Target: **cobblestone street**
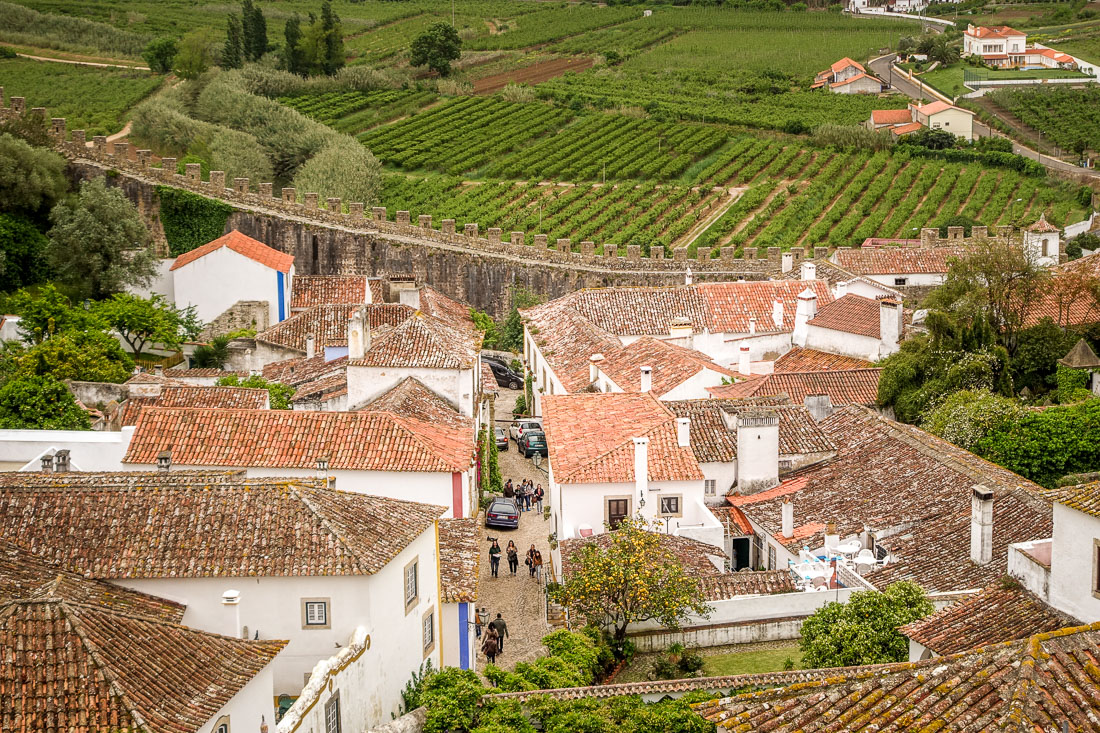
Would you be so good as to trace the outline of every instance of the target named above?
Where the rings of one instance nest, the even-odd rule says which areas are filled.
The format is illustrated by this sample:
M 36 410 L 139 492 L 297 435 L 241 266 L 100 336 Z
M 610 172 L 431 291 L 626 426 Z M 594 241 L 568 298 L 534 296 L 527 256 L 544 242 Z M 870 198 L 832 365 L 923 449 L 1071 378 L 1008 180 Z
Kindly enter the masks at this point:
M 507 623 L 509 635 L 504 644 L 504 653 L 497 658 L 497 665 L 510 669 L 518 662 L 532 660 L 546 653 L 539 640 L 551 630 L 545 620 L 545 600 L 541 583 L 529 577 L 527 568 L 523 563 L 526 552 L 533 543 L 541 553 L 548 568 L 549 564 L 549 523 L 532 507 L 531 512 L 521 512 L 519 530 L 488 529 L 484 527 L 484 513 L 481 517 L 483 536 L 497 537 L 503 552 L 509 540 L 514 541 L 519 551 L 519 564 L 516 576 L 509 575 L 506 554 L 502 553 L 498 578 L 491 577 L 488 552 L 489 542 L 485 541 L 482 547 L 479 588 L 477 605 L 486 609 L 493 620 L 499 612 Z M 546 474 L 518 452 L 514 441 L 510 441 L 509 450 L 500 452 L 499 459 L 502 478 L 506 481 L 510 478 L 515 484 L 527 477 L 547 489 Z M 478 649 L 478 670 L 484 670 L 487 660 Z M 514 398 L 500 400 L 497 405 L 510 407 Z M 498 411 L 498 418 L 502 419 L 509 413 Z M 513 394 L 508 390 L 501 390 L 503 396 Z

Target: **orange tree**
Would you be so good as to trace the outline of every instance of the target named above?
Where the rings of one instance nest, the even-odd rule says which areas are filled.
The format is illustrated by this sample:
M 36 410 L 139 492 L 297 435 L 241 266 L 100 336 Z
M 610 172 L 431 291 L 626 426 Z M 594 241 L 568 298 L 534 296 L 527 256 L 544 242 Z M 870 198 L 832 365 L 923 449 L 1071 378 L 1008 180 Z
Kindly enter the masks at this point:
M 622 643 L 630 624 L 653 619 L 668 628 L 676 629 L 689 612 L 707 617 L 711 609 L 705 602 L 698 580 L 687 574 L 682 564 L 661 542 L 661 535 L 652 531 L 642 518 L 625 519 L 610 535 L 610 541 L 605 543 L 589 542 L 574 552 L 569 560 L 572 567 L 563 584 L 550 588 L 551 598 L 597 626 L 614 625 L 614 640 Z

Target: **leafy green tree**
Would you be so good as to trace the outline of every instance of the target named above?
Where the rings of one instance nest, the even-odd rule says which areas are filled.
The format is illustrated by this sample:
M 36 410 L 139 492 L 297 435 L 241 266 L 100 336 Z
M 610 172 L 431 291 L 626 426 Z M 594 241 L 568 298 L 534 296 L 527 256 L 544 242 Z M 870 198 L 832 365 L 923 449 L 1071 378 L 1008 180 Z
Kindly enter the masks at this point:
M 183 340 L 196 337 L 201 327 L 194 315 L 194 307 L 182 310 L 165 301 L 161 295 L 155 294 L 148 298 L 143 298 L 130 293 L 116 293 L 110 298 L 95 305 L 94 314 L 105 326 L 117 332 L 130 349 L 135 358 L 140 356 L 148 344 L 160 344 L 169 349 L 177 349 Z
M 883 591 L 856 591 L 845 604 L 833 602 L 819 609 L 803 623 L 800 642 L 804 665 L 809 668 L 835 667 L 907 661 L 908 657 L 908 641 L 897 628 L 931 614 L 934 609 L 922 588 L 914 583 L 902 581 L 892 584 Z
M 29 112 L 21 116 L 14 116 L 0 120 L 0 136 L 7 134 L 24 141 L 36 148 L 52 148 L 53 142 L 44 115 Z
M 543 303 L 545 298 L 522 287 L 515 287 L 512 293 L 512 308 L 504 323 L 498 342 L 498 347 L 515 353 L 521 353 L 523 349 L 523 323 L 518 310 L 530 307 Z
M 958 142 L 958 138 L 951 132 L 941 129 L 922 128 L 921 130 L 906 137 L 906 143 L 934 150 L 942 150 L 954 148 Z
M 960 49 L 946 37 L 942 36 L 935 36 L 927 53 L 931 61 L 937 61 L 942 65 L 946 66 L 954 63 L 958 61 L 960 57 Z
M 498 326 L 492 317 L 487 313 L 471 308 L 470 313 L 471 319 L 478 330 L 482 331 L 483 335 L 482 347 L 486 349 L 496 349 L 499 345 L 500 334 Z
M 322 72 L 326 75 L 331 76 L 344 67 L 346 62 L 343 41 L 343 33 L 339 16 L 333 12 L 331 0 L 324 0 L 322 4 L 320 21 L 324 40 L 324 50 L 322 64 Z
M 195 79 L 207 71 L 213 59 L 212 47 L 214 43 L 213 35 L 209 29 L 201 28 L 190 31 L 182 37 L 175 60 L 174 69 L 176 75 L 185 80 Z
M 410 50 L 410 65 L 415 66 L 427 66 L 430 70 L 438 72 L 440 76 L 445 77 L 449 76 L 451 69 L 450 63 L 460 58 L 461 54 L 461 40 L 456 29 L 449 24 L 441 22 L 433 24 L 413 40 Z
M 1005 424 L 987 434 L 978 441 L 974 451 L 981 456 L 1046 487 L 1056 486 L 1060 477 L 1095 470 L 1100 464 L 1100 399 L 1089 399 L 1076 404 L 1051 407 L 1042 411 L 1029 411 L 1019 419 Z
M 178 49 L 175 39 L 169 38 L 157 38 L 150 42 L 146 47 L 142 55 L 152 72 L 164 74 L 171 72 Z
M 233 386 L 249 388 L 257 388 L 268 389 L 270 396 L 270 408 L 276 410 L 282 410 L 291 409 L 290 400 L 296 391 L 294 387 L 277 382 L 271 382 L 258 375 L 253 375 L 243 379 L 236 375 L 228 375 L 217 380 L 217 386 Z
M 1045 392 L 1055 385 L 1054 375 L 1058 367 L 1058 360 L 1065 356 L 1075 343 L 1079 337 L 1075 332 L 1063 329 L 1049 318 L 1044 318 L 1040 323 L 1022 330 L 1018 336 L 1016 348 L 1010 360 L 1010 366 L 1014 387 L 1018 390 L 1028 389 L 1033 393 Z
M 78 194 L 72 201 L 59 203 L 51 212 L 50 219 L 53 225 L 48 234 L 50 241 L 50 260 L 59 280 L 69 285 L 81 297 L 102 298 L 131 286 L 146 286 L 155 274 L 156 258 L 148 244 L 148 232 L 137 210 L 120 190 L 106 187 L 102 177 L 83 182 Z
M 302 37 L 301 22 L 296 12 L 292 17 L 287 20 L 284 29 L 284 43 L 282 55 L 282 67 L 287 71 L 299 75 L 304 74 L 302 52 L 300 46 Z
M 192 368 L 208 368 L 223 369 L 229 358 L 228 345 L 231 339 L 227 336 L 223 335 L 213 338 L 209 344 L 202 344 L 195 349 L 190 358 L 190 364 Z
M 30 220 L 20 215 L 8 214 L 0 214 L 0 290 L 9 291 L 41 282 L 49 276 L 49 270 L 46 257 L 49 241 Z
M 1080 258 L 1083 254 L 1082 249 L 1086 249 L 1094 252 L 1100 249 L 1100 234 L 1084 233 L 1066 242 L 1066 253 L 1070 260 Z
M 51 376 L 20 376 L 6 382 L 0 389 L 0 429 L 88 430 L 92 427 L 89 416 L 77 403 L 74 396 L 64 384 Z
M 24 140 L 5 133 L 0 135 L 0 211 L 30 214 L 34 214 L 51 206 L 66 192 L 68 185 L 65 175 L 65 159 L 51 150 L 33 147 Z
M 91 313 L 83 308 L 74 308 L 72 302 L 51 283 L 38 289 L 37 294 L 22 290 L 13 295 L 7 303 L 7 308 L 20 317 L 19 330 L 24 341 L 31 344 L 39 343 L 59 333 L 74 331 L 101 330 L 101 325 Z
M 949 395 L 922 423 L 923 429 L 967 450 L 973 450 L 980 439 L 992 431 L 999 429 L 1007 423 L 1021 418 L 1027 411 L 1017 400 L 993 394 L 987 390 L 960 390 Z
M 244 58 L 251 61 L 258 61 L 266 53 L 268 44 L 266 20 L 261 9 L 251 0 L 243 0 L 241 17 L 242 21 L 242 48 Z
M 571 559 L 576 569 L 564 582 L 550 593 L 554 601 L 566 606 L 595 626 L 609 621 L 615 626 L 614 637 L 617 642 L 624 641 L 630 624 L 652 619 L 668 628 L 676 629 L 689 612 L 706 617 L 711 610 L 704 599 L 697 579 L 687 574 L 679 560 L 661 543 L 661 535 L 650 530 L 644 520 L 627 518 L 610 535 L 611 540 L 606 548 L 591 542 L 576 550 Z
M 298 190 L 316 192 L 323 198 L 338 197 L 346 201 L 362 202 L 369 205 L 377 200 L 381 187 L 381 165 L 377 158 L 365 147 L 350 137 L 325 146 L 300 167 L 294 177 L 293 182 Z
M 133 373 L 134 362 L 113 337 L 101 331 L 89 330 L 85 331 L 66 331 L 27 349 L 17 360 L 19 373 L 26 375 L 50 376 L 54 379 L 119 383 L 125 382 Z
M 227 69 L 240 68 L 243 64 L 245 54 L 242 24 L 240 16 L 233 14 L 228 15 L 227 36 L 220 58 L 220 67 Z

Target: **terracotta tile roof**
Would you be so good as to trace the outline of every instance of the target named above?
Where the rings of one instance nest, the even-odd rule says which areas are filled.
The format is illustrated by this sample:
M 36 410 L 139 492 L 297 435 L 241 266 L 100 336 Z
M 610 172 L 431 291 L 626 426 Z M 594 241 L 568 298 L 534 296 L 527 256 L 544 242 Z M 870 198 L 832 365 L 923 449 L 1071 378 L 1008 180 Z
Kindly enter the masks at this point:
M 432 287 L 425 285 L 420 288 L 420 310 L 424 313 L 439 319 L 459 330 L 473 330 L 474 326 L 470 313 L 470 306 L 450 298 Z
M 290 306 L 292 310 L 305 309 L 320 305 L 349 304 L 367 304 L 368 285 L 366 276 L 310 276 L 296 275 L 293 279 Z
M 1040 218 L 1031 225 L 1027 227 L 1027 231 L 1042 233 L 1058 233 L 1060 230 L 1048 222 L 1045 217 L 1045 213 L 1041 213 Z
M 706 600 L 711 601 L 731 599 L 739 596 L 770 595 L 797 592 L 790 572 L 786 569 L 766 571 L 746 571 L 705 578 L 701 583 Z
M 625 482 L 634 482 L 634 437 L 648 437 L 648 475 L 650 481 L 702 480 L 703 476 L 691 448 L 678 446 L 674 414 L 649 393 L 599 393 L 549 396 L 543 398 L 543 424 L 549 448 L 549 457 L 556 481 L 563 484 Z M 602 426 L 597 430 L 591 429 L 596 425 Z
M 1040 488 L 1029 481 L 919 429 L 883 418 L 867 408 L 850 405 L 840 409 L 819 424 L 838 450 L 837 458 L 793 473 L 777 487 L 761 493 L 726 498 L 770 534 L 780 531 L 783 497 L 791 497 L 796 526 L 834 521 L 842 538 L 860 534 L 866 524 L 874 531 L 899 530 L 878 542 L 893 555 L 892 563 L 866 576 L 878 588 L 898 580 L 913 580 L 931 592 L 971 589 L 988 585 L 1007 572 L 1008 544 L 1051 536 L 1051 508 L 1038 494 Z M 994 493 L 994 542 L 992 563 L 982 566 L 970 562 L 970 504 L 974 485 L 985 484 Z M 795 553 L 804 545 L 821 546 L 824 533 L 819 531 L 807 538 L 786 540 L 785 545 Z
M 235 229 L 221 237 L 177 257 L 169 269 L 173 271 L 223 247 L 227 247 L 233 251 L 279 272 L 289 273 L 294 261 L 294 256 L 272 248 L 261 242 L 245 235 Z
M 267 380 L 281 383 L 296 387 L 335 374 L 345 374 L 347 361 L 346 355 L 327 362 L 323 352 L 310 359 L 302 357 L 266 364 L 262 370 L 262 376 Z
M 789 331 L 793 329 L 798 295 L 808 288 L 815 293 L 819 307 L 832 302 L 833 296 L 828 284 L 820 280 L 807 281 L 778 280 L 719 283 L 704 283 L 696 286 L 702 295 L 708 311 L 707 327 L 712 332 L 747 333 L 749 329 L 749 319 L 755 316 L 757 333 L 780 331 Z M 782 326 L 776 330 L 772 316 L 773 303 L 778 299 L 783 305 L 783 317 Z
M 754 530 L 746 515 L 741 511 L 739 507 L 726 505 L 720 506 L 711 505 L 707 507 L 712 513 L 724 526 L 728 527 L 729 534 L 734 537 L 738 536 L 753 535 Z
M 678 417 L 690 418 L 690 439 L 693 452 L 700 463 L 731 462 L 737 459 L 737 427 L 731 427 L 732 416 L 748 409 L 759 409 L 760 405 L 751 401 L 715 399 L 668 401 L 663 403 Z M 779 416 L 779 455 L 796 455 L 834 451 L 834 446 L 811 416 L 808 410 L 800 405 L 768 406 Z
M 850 248 L 839 248 L 834 254 L 836 264 L 857 275 L 871 275 L 946 274 L 949 269 L 949 261 L 964 254 L 964 248 L 955 246 L 927 247 L 877 246 L 874 247 Z
M 720 729 L 806 731 L 844 730 L 859 733 L 892 730 L 936 730 L 955 733 L 997 730 L 1010 731 L 1059 731 L 1065 722 L 1073 732 L 1095 730 L 1100 713 L 1100 685 L 1094 672 L 1100 639 L 1100 623 L 1034 635 L 1028 639 L 986 646 L 967 652 L 918 662 L 843 668 L 806 683 L 734 696 L 696 705 L 694 710 Z
M 234 387 L 204 386 L 187 386 L 183 387 L 165 386 L 156 401 L 157 407 L 199 407 L 229 409 L 267 409 L 270 395 L 266 389 Z
M 1079 485 L 1043 490 L 1042 494 L 1048 500 L 1096 517 L 1100 517 L 1100 481 L 1093 482 Z
M 905 124 L 912 121 L 909 109 L 891 109 L 889 110 L 873 110 L 871 114 L 871 119 L 873 123 L 877 125 L 894 124 Z
M 330 469 L 353 470 L 432 472 L 467 471 L 474 446 L 471 432 L 383 412 L 326 412 L 279 410 L 217 410 L 197 408 L 151 408 L 143 410 L 123 463 L 155 465 L 158 453 L 171 449 L 173 464 L 184 466 L 211 466 L 315 469 L 317 458 L 328 457 Z
M 699 578 L 723 578 L 729 575 L 716 567 L 707 556 L 723 557 L 723 551 L 719 548 L 691 538 L 655 533 L 659 539 L 661 547 L 675 557 L 683 567 L 687 574 Z M 584 547 L 593 544 L 602 549 L 609 548 L 614 532 L 604 532 L 588 538 L 573 538 L 562 540 L 560 546 L 564 575 L 568 576 L 577 570 L 574 560 L 575 553 Z
M 468 369 L 478 365 L 482 333 L 477 331 L 460 329 L 443 320 L 417 312 L 392 328 L 373 337 L 369 348 L 362 359 L 350 361 L 349 367 L 389 367 L 455 369 Z
M 167 376 L 177 380 L 185 380 L 191 378 L 220 378 L 228 376 L 246 377 L 250 375 L 248 371 L 229 371 L 217 368 L 191 368 L 187 369 L 173 368 L 165 372 Z
M 1025 638 L 1034 634 L 1054 631 L 1065 627 L 1080 625 L 1080 621 L 1056 610 L 1011 579 L 1005 578 L 976 594 L 917 621 L 899 628 L 899 632 L 941 656 L 957 653 L 985 645 Z
M 808 325 L 848 333 L 876 338 L 880 338 L 880 306 L 877 300 L 853 294 L 847 294 L 842 297 L 821 307 L 817 312 L 816 316 L 808 321 Z
M 809 395 L 828 395 L 833 405 L 855 404 L 872 406 L 877 403 L 878 385 L 882 368 L 863 369 L 839 369 L 830 371 L 780 372 L 733 384 L 707 389 L 713 398 L 740 398 L 770 395 L 786 395 L 793 403 L 802 404 Z
M 923 128 L 922 124 L 918 122 L 912 122 L 908 123 L 896 125 L 889 128 L 891 133 L 896 136 L 900 136 L 917 132 Z
M 477 601 L 480 554 L 480 526 L 476 518 L 464 518 L 460 519 L 439 519 L 439 541 L 442 600 L 446 603 L 472 603 Z
M 1025 34 L 1014 29 L 1008 26 L 992 26 L 988 27 L 980 26 L 973 27 L 973 34 L 969 28 L 964 32 L 968 35 L 979 38 L 1006 38 L 1010 36 L 1024 36 Z
M 305 353 L 307 336 L 314 335 L 316 351 L 321 352 L 325 346 L 347 346 L 347 335 L 348 321 L 356 308 L 364 308 L 373 331 L 384 326 L 396 326 L 412 316 L 415 311 L 410 306 L 383 303 L 358 306 L 345 304 L 316 306 L 296 314 L 256 335 L 256 340 L 273 344 Z
M 139 396 L 135 397 L 130 397 L 119 404 L 119 427 L 126 427 L 136 425 L 142 410 L 146 407 L 154 406 L 157 403 L 158 397 L 146 396 Z
M 394 387 L 356 410 L 386 412 L 432 424 L 442 425 L 458 429 L 472 430 L 473 422 L 459 413 L 452 404 L 413 377 L 407 377 Z
M 37 733 L 62 730 L 77 733 L 131 730 L 186 733 L 204 728 L 218 711 L 249 682 L 286 646 L 286 641 L 253 641 L 215 635 L 152 619 L 115 613 L 99 608 L 52 598 L 39 601 L 16 601 L 0 606 L 0 650 L 6 662 L 0 666 L 0 728 L 15 733 Z
M 300 385 L 290 400 L 293 403 L 300 403 L 324 401 L 330 400 L 347 394 L 347 385 L 346 370 L 342 370 L 336 373 L 307 382 Z
M 1048 317 L 1055 323 L 1064 326 L 1091 325 L 1100 321 L 1100 298 L 1096 291 L 1095 284 L 1100 278 L 1100 253 L 1096 253 L 1050 268 L 1051 279 L 1045 286 L 1045 295 L 1032 304 L 1027 314 L 1026 325 L 1038 324 L 1043 318 Z
M 774 372 L 809 372 L 868 368 L 873 366 L 872 362 L 844 355 L 831 354 L 827 352 L 796 346 L 773 362 Z
M 166 376 L 162 376 L 147 372 L 141 372 L 134 375 L 124 383 L 128 385 L 139 384 L 156 384 L 170 386 L 188 386 L 188 383 Z
M 51 597 L 104 608 L 111 611 L 158 619 L 172 623 L 180 623 L 186 610 L 184 605 L 107 582 L 91 579 L 45 562 L 13 542 L 0 539 L 0 604 L 20 599 L 42 599 Z
M 39 558 L 94 578 L 265 577 L 336 575 L 369 575 L 377 572 L 427 529 L 445 511 L 443 507 L 324 488 L 314 481 L 276 478 L 249 479 L 190 474 L 184 479 L 146 472 L 139 478 L 123 484 L 112 474 L 85 474 L 82 482 L 55 482 L 50 474 L 26 474 L 22 482 L 0 488 L 0 533 L 18 540 Z
M 481 391 L 486 394 L 497 393 L 499 390 L 496 380 L 491 368 L 487 362 L 482 361 L 480 368 Z
M 926 115 L 934 115 L 948 110 L 964 112 L 973 116 L 974 113 L 963 108 L 957 107 L 949 103 L 942 101 L 935 101 L 930 103 L 917 107 L 917 112 Z
M 830 70 L 835 73 L 838 73 L 851 66 L 853 66 L 863 72 L 865 72 L 865 68 L 862 65 L 848 57 L 844 57 L 831 65 Z
M 840 81 L 831 83 L 829 87 L 835 88 L 851 84 L 862 79 L 869 79 L 881 83 L 881 81 L 872 75 L 864 73 L 860 73 Z
M 720 375 L 733 376 L 735 372 L 718 364 L 702 353 L 650 337 L 643 337 L 622 348 L 604 354 L 605 359 L 598 363 L 598 368 L 625 392 L 638 392 L 641 387 L 641 366 L 652 367 L 652 390 L 655 395 L 661 396 L 671 391 L 704 370 L 709 370 Z
M 589 357 L 594 354 L 606 354 L 621 348 L 621 340 L 593 324 L 559 299 L 546 304 L 525 310 L 523 316 L 528 328 L 542 355 L 553 368 L 555 374 L 567 391 L 576 393 L 590 385 Z

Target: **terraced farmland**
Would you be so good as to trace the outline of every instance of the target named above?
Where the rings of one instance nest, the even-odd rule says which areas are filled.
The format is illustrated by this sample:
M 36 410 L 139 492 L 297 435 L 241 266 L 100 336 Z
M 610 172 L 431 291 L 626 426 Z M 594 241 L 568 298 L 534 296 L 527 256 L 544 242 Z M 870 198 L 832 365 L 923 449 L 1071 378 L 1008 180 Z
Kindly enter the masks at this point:
M 279 98 L 280 102 L 319 122 L 345 133 L 356 134 L 373 126 L 412 112 L 438 99 L 436 94 L 427 90 L 408 89 L 404 90 L 382 90 L 367 92 L 350 91 L 303 95 Z

